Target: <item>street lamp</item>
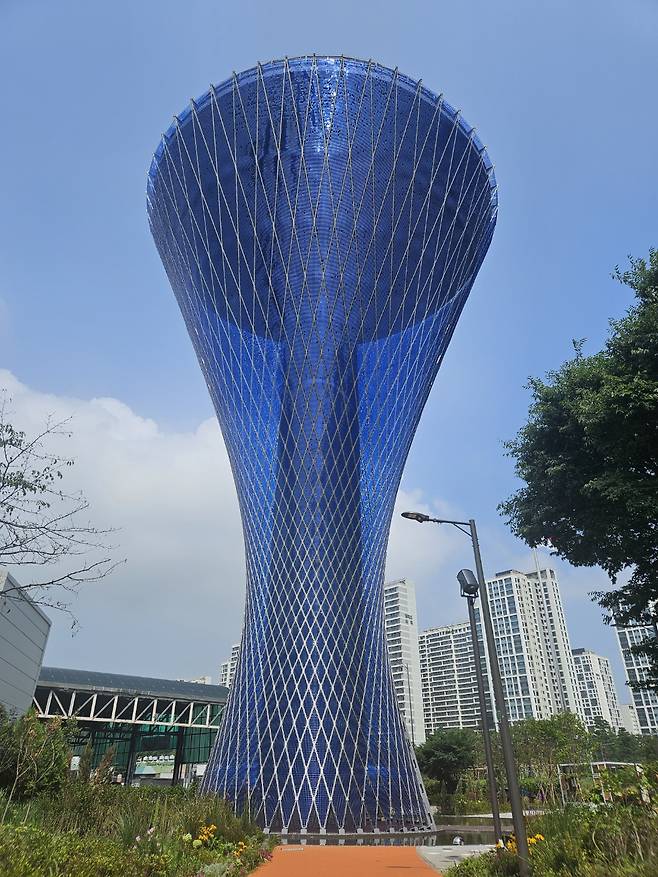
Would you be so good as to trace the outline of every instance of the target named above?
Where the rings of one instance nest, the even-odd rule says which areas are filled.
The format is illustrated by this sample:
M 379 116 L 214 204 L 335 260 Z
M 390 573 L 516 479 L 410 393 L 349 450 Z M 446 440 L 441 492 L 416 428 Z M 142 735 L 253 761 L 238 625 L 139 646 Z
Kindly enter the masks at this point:
M 467 599 L 471 635 L 473 648 L 484 749 L 491 803 L 495 837 L 497 841 L 502 840 L 502 832 L 499 805 L 490 734 L 487 719 L 485 691 L 475 614 L 475 601 L 478 595 L 479 585 L 474 573 L 469 569 L 462 569 L 458 574 L 457 578 L 460 585 L 461 596 Z
M 520 877 L 528 877 L 529 852 L 520 791 L 508 719 L 495 643 L 494 635 L 475 521 L 471 519 L 467 522 L 433 518 L 420 512 L 403 512 L 402 517 L 421 523 L 429 522 L 452 525 L 471 538 L 476 568 L 482 616 L 490 662 L 492 684 L 499 724 L 501 741 L 518 854 Z
M 416 512 L 404 512 L 400 514 L 404 518 L 416 521 L 417 522 L 422 523 L 433 520 L 429 516 L 422 513 Z

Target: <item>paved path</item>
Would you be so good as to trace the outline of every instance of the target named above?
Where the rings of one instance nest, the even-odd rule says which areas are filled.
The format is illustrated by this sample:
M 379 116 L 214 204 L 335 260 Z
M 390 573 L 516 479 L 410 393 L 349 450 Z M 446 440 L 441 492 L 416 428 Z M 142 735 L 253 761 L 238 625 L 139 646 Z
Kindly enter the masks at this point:
M 282 846 L 275 848 L 272 861 L 260 867 L 257 872 L 258 877 L 437 877 L 437 871 L 424 861 L 414 847 L 392 846 L 381 847 L 377 846 Z
M 423 857 L 436 871 L 443 872 L 453 865 L 472 855 L 483 853 L 492 849 L 491 843 L 490 845 L 430 846 L 422 846 L 417 848 L 419 855 Z

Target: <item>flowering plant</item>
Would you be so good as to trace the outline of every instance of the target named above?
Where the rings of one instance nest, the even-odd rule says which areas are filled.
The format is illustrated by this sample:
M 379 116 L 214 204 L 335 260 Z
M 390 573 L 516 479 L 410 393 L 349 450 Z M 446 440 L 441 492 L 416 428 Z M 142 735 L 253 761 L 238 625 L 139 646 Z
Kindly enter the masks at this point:
M 138 834 L 135 838 L 133 845 L 133 849 L 145 855 L 154 855 L 159 854 L 162 850 L 162 845 L 155 835 L 155 829 L 152 825 L 143 836 Z

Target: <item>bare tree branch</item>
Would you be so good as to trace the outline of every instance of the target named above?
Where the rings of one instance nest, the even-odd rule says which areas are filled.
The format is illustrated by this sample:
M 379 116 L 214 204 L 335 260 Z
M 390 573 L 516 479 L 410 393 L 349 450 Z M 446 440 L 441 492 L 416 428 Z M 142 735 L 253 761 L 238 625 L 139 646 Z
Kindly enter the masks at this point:
M 9 402 L 6 393 L 2 393 L 0 404 L 0 565 L 27 568 L 55 566 L 52 574 L 37 576 L 35 572 L 30 572 L 31 581 L 4 589 L 2 597 L 15 599 L 26 593 L 37 604 L 66 612 L 72 617 L 66 596 L 77 592 L 80 585 L 106 578 L 122 561 L 113 560 L 110 553 L 116 548 L 107 541 L 115 531 L 96 527 L 86 520 L 89 504 L 82 492 L 68 492 L 65 488 L 64 472 L 73 466 L 73 460 L 59 455 L 48 448 L 49 442 L 71 438 L 70 418 L 58 420 L 52 417 L 47 418 L 45 425 L 36 435 L 29 437 L 10 423 Z

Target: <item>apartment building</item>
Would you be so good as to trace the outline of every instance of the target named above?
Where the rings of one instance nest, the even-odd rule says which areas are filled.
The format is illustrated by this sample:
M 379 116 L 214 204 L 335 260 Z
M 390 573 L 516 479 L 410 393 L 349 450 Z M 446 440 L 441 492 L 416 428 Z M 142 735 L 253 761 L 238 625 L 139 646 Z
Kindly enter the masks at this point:
M 231 648 L 230 657 L 219 665 L 219 677 L 218 684 L 230 688 L 236 672 L 240 645 L 235 643 Z
M 477 687 L 476 668 L 470 626 L 467 621 L 422 631 L 419 637 L 419 646 L 425 730 L 428 737 L 441 728 L 480 728 L 480 711 Z M 492 707 L 493 700 L 486 654 L 481 651 L 484 674 L 489 727 L 494 727 Z
M 597 718 L 607 722 L 616 732 L 623 727 L 622 718 L 610 662 L 607 658 L 585 648 L 572 649 L 576 672 L 576 676 L 582 704 L 585 724 L 589 727 L 593 726 Z
M 649 666 L 648 658 L 632 653 L 631 647 L 640 643 L 647 639 L 656 637 L 656 629 L 651 626 L 616 627 L 618 641 L 625 669 L 626 678 L 629 686 L 645 679 Z M 631 693 L 639 728 L 641 734 L 654 735 L 658 734 L 658 692 L 643 689 L 637 690 L 631 689 Z
M 394 687 L 400 710 L 411 741 L 415 746 L 425 742 L 425 726 L 423 712 L 423 701 L 419 652 L 419 644 L 415 589 L 414 583 L 407 579 L 401 579 L 384 584 L 385 632 Z

